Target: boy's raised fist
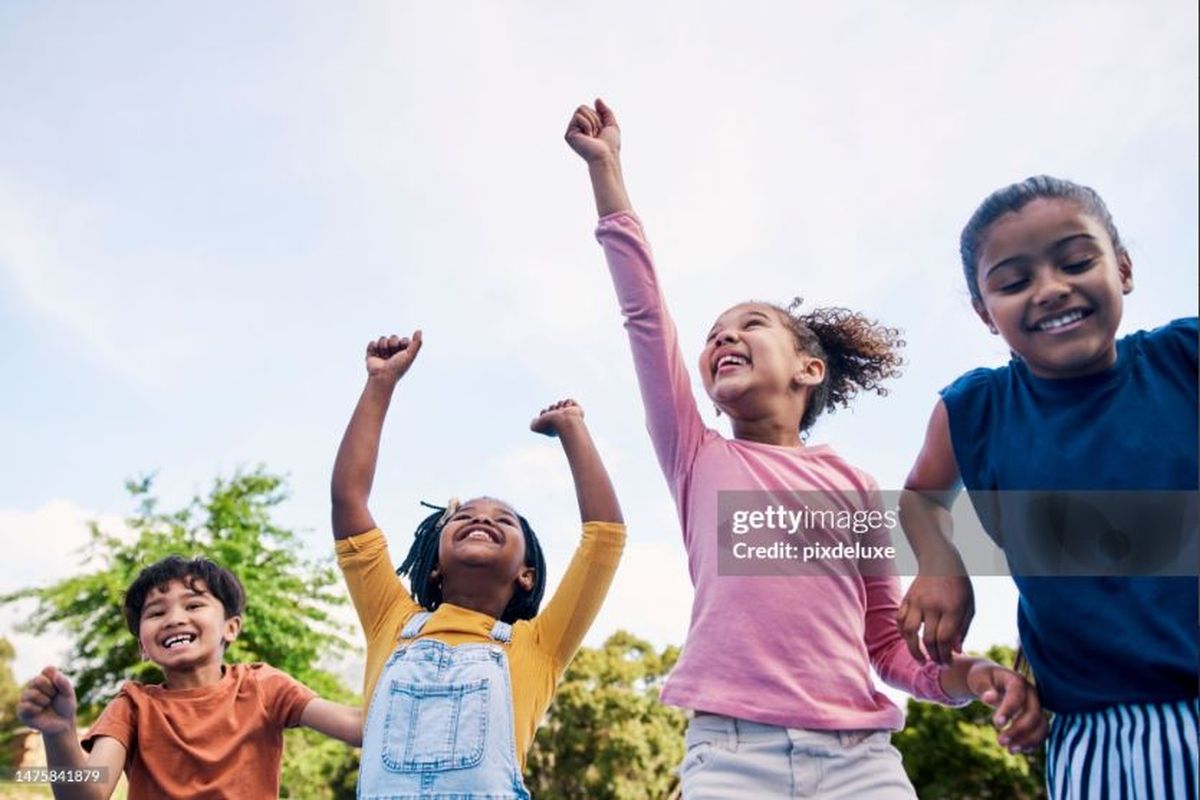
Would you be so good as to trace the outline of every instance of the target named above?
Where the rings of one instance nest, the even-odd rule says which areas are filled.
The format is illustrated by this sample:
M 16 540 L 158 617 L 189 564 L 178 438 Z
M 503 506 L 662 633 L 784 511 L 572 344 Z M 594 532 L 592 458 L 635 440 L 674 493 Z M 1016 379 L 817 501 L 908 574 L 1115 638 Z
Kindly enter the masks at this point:
M 23 688 L 17 705 L 17 716 L 22 723 L 45 734 L 55 734 L 68 732 L 74 728 L 77 703 L 74 689 L 69 679 L 53 666 L 47 666 Z

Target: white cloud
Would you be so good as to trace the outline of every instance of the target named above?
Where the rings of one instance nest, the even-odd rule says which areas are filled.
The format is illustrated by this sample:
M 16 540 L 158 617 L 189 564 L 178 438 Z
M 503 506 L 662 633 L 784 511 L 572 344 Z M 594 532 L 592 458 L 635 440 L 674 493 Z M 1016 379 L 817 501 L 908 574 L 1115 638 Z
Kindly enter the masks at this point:
M 89 541 L 89 522 L 96 521 L 105 532 L 120 536 L 129 534 L 122 518 L 115 515 L 92 512 L 67 499 L 57 499 L 31 510 L 0 508 L 0 541 L 6 542 L 10 552 L 23 554 L 0 562 L 0 594 L 35 586 L 43 586 L 70 576 L 82 566 L 85 554 L 80 551 Z M 0 635 L 10 639 L 16 651 L 14 670 L 18 680 L 26 679 L 47 664 L 61 664 L 72 643 L 65 637 L 55 634 L 37 636 L 16 632 L 15 627 L 26 618 L 32 607 L 28 601 L 0 607 Z

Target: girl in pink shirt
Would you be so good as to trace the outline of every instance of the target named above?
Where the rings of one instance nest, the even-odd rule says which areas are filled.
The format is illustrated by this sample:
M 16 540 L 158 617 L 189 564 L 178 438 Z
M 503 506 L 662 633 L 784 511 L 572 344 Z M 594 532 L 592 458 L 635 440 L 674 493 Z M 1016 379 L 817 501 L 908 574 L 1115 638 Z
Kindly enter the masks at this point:
M 915 798 L 888 733 L 903 727 L 903 713 L 872 685 L 871 666 L 886 683 L 926 699 L 957 706 L 976 698 L 996 707 L 995 722 L 1013 751 L 1038 745 L 1045 730 L 1036 693 L 1016 674 L 988 660 L 958 656 L 948 668 L 914 659 L 895 627 L 900 583 L 884 563 L 833 557 L 801 563 L 800 544 L 883 546 L 890 542 L 876 482 L 825 445 L 809 446 L 801 439 L 823 409 L 846 405 L 859 390 L 880 390 L 881 381 L 899 375 L 898 333 L 843 309 L 818 309 L 805 315 L 767 303 L 741 303 L 722 313 L 709 332 L 699 366 L 705 393 L 732 425 L 733 439 L 706 427 L 699 416 L 673 324 L 666 308 L 640 221 L 631 210 L 619 162 L 620 133 L 613 112 L 598 99 L 595 107 L 581 106 L 572 116 L 565 140 L 587 162 L 600 219 L 597 236 L 605 251 L 628 332 L 652 442 L 678 509 L 695 593 L 687 643 L 662 693 L 663 702 L 694 710 L 681 771 L 685 798 L 777 797 L 789 791 L 828 798 Z M 746 561 L 749 546 L 767 541 L 742 535 L 776 525 L 778 536 L 775 560 Z M 803 493 L 805 507 L 854 524 L 799 522 L 796 493 Z M 800 526 L 806 536 L 788 538 Z

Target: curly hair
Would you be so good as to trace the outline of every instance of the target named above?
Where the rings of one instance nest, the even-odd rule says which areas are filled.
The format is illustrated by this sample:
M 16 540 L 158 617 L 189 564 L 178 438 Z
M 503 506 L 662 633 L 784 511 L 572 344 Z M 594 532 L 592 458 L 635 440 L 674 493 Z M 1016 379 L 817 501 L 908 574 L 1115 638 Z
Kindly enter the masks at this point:
M 441 532 L 447 520 L 443 518 L 446 508 L 421 501 L 422 505 L 436 510 L 420 523 L 415 531 L 414 540 L 405 559 L 396 571 L 397 575 L 409 577 L 412 598 L 429 612 L 437 609 L 443 601 L 441 585 L 430 580 L 431 573 L 437 565 Z M 532 619 L 538 612 L 545 588 L 546 570 L 544 555 L 538 538 L 526 519 L 521 514 L 516 514 L 525 542 L 525 566 L 534 568 L 534 585 L 530 591 L 517 590 L 501 615 L 501 621 L 511 624 L 522 619 Z
M 798 350 L 825 361 L 826 371 L 824 380 L 811 394 L 800 423 L 800 432 L 808 431 L 822 412 L 846 407 L 861 390 L 886 396 L 888 391 L 882 382 L 900 376 L 904 362 L 899 352 L 905 345 L 899 329 L 884 326 L 856 312 L 840 307 L 819 307 L 800 314 L 803 298 L 795 297 L 786 307 L 771 303 L 766 304 L 778 312 L 795 337 Z

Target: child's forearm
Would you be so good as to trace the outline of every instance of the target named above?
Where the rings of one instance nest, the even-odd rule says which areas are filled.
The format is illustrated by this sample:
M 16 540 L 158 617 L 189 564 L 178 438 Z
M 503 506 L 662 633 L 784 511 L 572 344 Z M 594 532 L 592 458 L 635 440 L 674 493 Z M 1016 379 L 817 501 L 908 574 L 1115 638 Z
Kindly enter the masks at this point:
M 624 182 L 620 162 L 616 155 L 587 163 L 593 190 L 598 216 L 603 217 L 617 212 L 630 210 L 632 208 Z
M 376 468 L 382 428 L 396 383 L 388 378 L 372 376 L 368 379 L 345 432 L 337 454 L 331 482 L 332 520 L 335 538 L 345 538 L 375 527 L 367 508 L 367 504 Z
M 53 734 L 43 733 L 47 767 L 54 769 L 81 770 L 88 767 L 88 758 L 80 743 L 77 730 L 73 726 L 69 731 Z M 97 783 L 52 783 L 52 790 L 56 800 L 90 800 L 109 797 Z
M 953 499 L 952 493 L 944 493 L 936 499 L 928 494 L 917 490 L 905 489 L 899 498 L 899 517 L 904 534 L 912 547 L 922 574 L 933 575 L 963 575 L 961 558 L 953 542 L 953 519 L 947 506 Z
M 562 425 L 558 432 L 573 478 L 582 522 L 623 522 L 621 510 L 613 486 L 585 423 L 580 419 Z

